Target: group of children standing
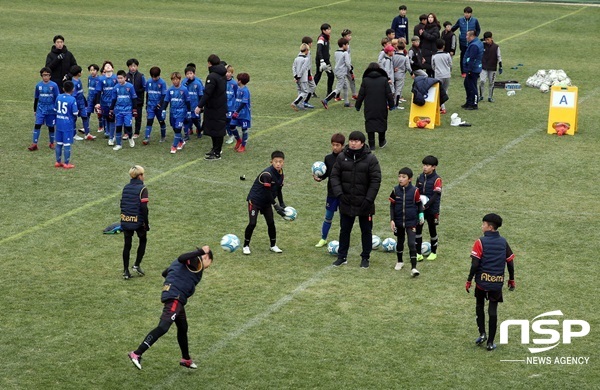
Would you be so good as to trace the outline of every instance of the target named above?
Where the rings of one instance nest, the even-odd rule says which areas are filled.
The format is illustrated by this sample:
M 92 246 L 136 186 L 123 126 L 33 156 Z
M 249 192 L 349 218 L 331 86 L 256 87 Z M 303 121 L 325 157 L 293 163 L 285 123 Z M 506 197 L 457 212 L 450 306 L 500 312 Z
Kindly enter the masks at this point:
M 58 85 L 50 80 L 51 70 L 45 67 L 40 70 L 41 81 L 36 84 L 34 95 L 34 111 L 36 115 L 31 144 L 27 150 L 37 151 L 42 126 L 46 125 L 49 131 L 49 148 L 57 150 L 57 167 L 74 168 L 70 161 L 70 147 L 74 140 L 95 140 L 97 136 L 90 134 L 90 118 L 96 112 L 98 119 L 98 132 L 103 134 L 115 151 L 122 150 L 122 140 L 127 140 L 130 147 L 135 147 L 135 139 L 141 136 L 143 106 L 146 101 L 146 123 L 142 144 L 149 145 L 155 117 L 159 121 L 161 143 L 166 141 L 166 129 L 167 109 L 169 109 L 169 122 L 175 134 L 169 153 L 174 154 L 183 149 L 195 129 L 198 139 L 202 137 L 201 117 L 194 110 L 204 93 L 203 81 L 196 76 L 196 64 L 188 63 L 184 71 L 185 79 L 180 72 L 170 73 L 171 87 L 161 78 L 161 69 L 155 66 L 150 69 L 150 77 L 148 81 L 138 69 L 139 61 L 134 58 L 127 60 L 128 72 L 121 70 L 115 73 L 112 61 L 104 61 L 101 67 L 95 64 L 88 65 L 88 95 L 86 99 L 81 79 L 83 69 L 77 65 L 72 67 L 68 76 L 69 88 L 64 88 L 64 94 L 72 97 L 76 104 L 64 106 L 65 100 L 58 100 L 60 91 Z M 251 127 L 251 108 L 250 93 L 247 87 L 250 77 L 247 73 L 237 74 L 237 83 L 234 79 L 233 67 L 228 66 L 227 82 L 228 114 L 227 130 L 231 137 L 227 143 L 237 140 L 235 150 L 244 153 L 248 138 L 248 131 Z M 82 120 L 81 136 L 77 135 L 76 124 L 77 116 Z M 61 131 L 61 140 L 56 140 L 55 130 Z M 65 149 L 64 159 L 58 156 L 58 151 Z M 242 128 L 242 135 L 237 131 L 237 127 Z M 64 134 L 66 128 L 72 129 Z

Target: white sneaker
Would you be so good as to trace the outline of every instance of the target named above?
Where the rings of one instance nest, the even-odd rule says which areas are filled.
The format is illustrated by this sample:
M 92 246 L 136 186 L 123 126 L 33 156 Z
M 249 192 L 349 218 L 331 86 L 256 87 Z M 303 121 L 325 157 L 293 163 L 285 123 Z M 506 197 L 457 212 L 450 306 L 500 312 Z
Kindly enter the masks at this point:
M 415 268 L 414 267 L 411 271 L 411 276 L 414 277 L 419 276 L 420 274 L 420 272 Z
M 399 271 L 400 270 L 403 268 L 404 264 L 403 262 L 397 262 L 395 266 L 395 270 Z
M 270 251 L 271 251 L 275 253 L 282 253 L 283 251 L 276 245 L 271 247 L 270 246 Z
M 112 138 L 108 140 L 108 145 L 110 146 L 114 146 L 115 142 L 116 141 Z
M 112 148 L 114 149 L 112 150 L 117 151 L 122 149 L 122 146 L 121 145 L 117 145 Z
M 133 138 L 130 137 L 128 140 L 129 144 L 129 145 L 132 149 L 135 145 L 135 142 Z
M 225 142 L 227 144 L 232 144 L 234 142 L 235 138 L 234 136 L 230 136 Z
M 81 141 L 85 139 L 84 138 L 78 135 L 75 135 L 73 139 L 77 141 Z
M 251 253 L 249 246 L 245 246 L 242 251 L 244 255 L 250 255 Z

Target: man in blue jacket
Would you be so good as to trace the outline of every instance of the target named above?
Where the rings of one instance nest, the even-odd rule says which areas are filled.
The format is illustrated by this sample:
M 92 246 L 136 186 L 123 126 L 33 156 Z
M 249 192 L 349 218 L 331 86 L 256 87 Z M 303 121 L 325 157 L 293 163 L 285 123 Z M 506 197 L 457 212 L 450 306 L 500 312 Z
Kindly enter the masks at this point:
M 469 30 L 467 34 L 468 47 L 465 53 L 462 65 L 466 73 L 464 84 L 466 95 L 466 103 L 460 107 L 469 110 L 474 110 L 478 109 L 478 81 L 482 68 L 482 59 L 484 50 L 482 41 L 478 40 L 475 31 Z
M 463 63 L 464 55 L 467 49 L 468 44 L 467 35 L 468 30 L 474 30 L 476 38 L 480 33 L 481 29 L 477 18 L 472 16 L 473 11 L 472 8 L 468 6 L 464 8 L 464 16 L 461 18 L 459 18 L 451 30 L 453 32 L 460 28 L 459 40 L 460 52 L 461 74 L 464 79 L 466 76 L 466 72 L 463 67 Z

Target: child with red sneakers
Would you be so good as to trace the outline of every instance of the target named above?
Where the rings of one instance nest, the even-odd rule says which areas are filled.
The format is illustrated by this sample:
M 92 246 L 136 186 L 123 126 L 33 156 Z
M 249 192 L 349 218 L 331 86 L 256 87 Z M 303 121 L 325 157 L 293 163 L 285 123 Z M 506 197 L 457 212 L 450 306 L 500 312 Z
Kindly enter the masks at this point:
M 173 72 L 171 75 L 172 86 L 168 90 L 164 102 L 163 113 L 171 102 L 171 108 L 169 114 L 170 125 L 171 125 L 175 134 L 170 153 L 173 154 L 183 149 L 185 142 L 182 137 L 182 129 L 186 118 L 191 119 L 191 109 L 188 89 L 182 85 L 182 75 L 178 72 Z
M 231 124 L 231 130 L 233 135 L 236 140 L 235 150 L 240 153 L 245 152 L 248 138 L 248 131 L 251 127 L 251 97 L 250 92 L 246 85 L 250 82 L 250 77 L 248 73 L 239 73 L 237 76 L 237 83 L 238 87 L 236 95 L 235 109 L 232 113 Z M 238 131 L 235 127 L 240 126 L 242 130 L 242 136 L 241 138 Z
M 38 150 L 38 141 L 43 123 L 48 127 L 49 133 L 49 147 L 54 150 L 54 139 L 56 115 L 55 108 L 55 102 L 59 94 L 59 89 L 57 84 L 50 80 L 52 73 L 50 68 L 45 67 L 40 70 L 41 81 L 36 84 L 34 95 L 34 103 L 35 123 L 33 131 L 32 143 L 28 148 L 29 152 Z
M 189 298 L 194 294 L 196 287 L 200 282 L 204 271 L 213 263 L 213 254 L 208 245 L 201 248 L 181 255 L 161 274 L 165 278 L 162 290 L 161 301 L 164 305 L 158 326 L 148 333 L 146 337 L 136 350 L 127 354 L 129 358 L 135 367 L 141 370 L 142 354 L 146 351 L 161 337 L 166 334 L 173 323 L 177 326 L 177 338 L 182 356 L 179 364 L 186 368 L 194 369 L 198 368 L 189 355 L 187 314 L 186 316 L 185 306 Z

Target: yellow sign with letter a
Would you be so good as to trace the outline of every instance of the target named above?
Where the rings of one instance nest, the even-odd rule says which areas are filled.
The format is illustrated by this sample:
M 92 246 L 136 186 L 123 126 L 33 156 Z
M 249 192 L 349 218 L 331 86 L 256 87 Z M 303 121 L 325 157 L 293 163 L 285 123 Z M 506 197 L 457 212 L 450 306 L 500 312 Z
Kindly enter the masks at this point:
M 419 106 L 413 103 L 411 98 L 411 103 L 409 119 L 409 128 L 424 128 L 433 129 L 441 124 L 440 117 L 440 101 L 439 84 L 435 83 L 428 91 L 424 106 Z
M 560 136 L 564 134 L 574 135 L 577 130 L 578 110 L 578 87 L 571 87 L 551 86 L 550 103 L 547 134 L 556 134 Z

